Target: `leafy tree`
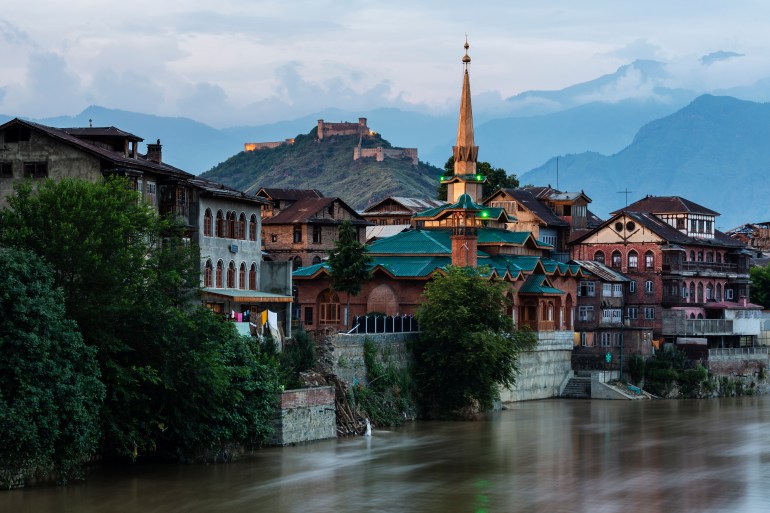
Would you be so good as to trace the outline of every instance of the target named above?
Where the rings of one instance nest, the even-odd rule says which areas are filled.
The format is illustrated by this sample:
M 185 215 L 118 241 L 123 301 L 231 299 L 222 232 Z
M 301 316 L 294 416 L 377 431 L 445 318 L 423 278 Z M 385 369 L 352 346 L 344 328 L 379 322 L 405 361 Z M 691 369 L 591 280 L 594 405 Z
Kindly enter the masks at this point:
M 428 416 L 441 417 L 462 415 L 474 410 L 487 411 L 499 394 L 499 386 L 509 387 L 515 384 L 519 353 L 532 347 L 536 341 L 532 333 L 515 329 L 512 319 L 505 314 L 506 298 L 506 286 L 499 282 L 491 282 L 482 278 L 477 269 L 449 267 L 446 275 L 437 277 L 428 284 L 424 292 L 424 300 L 417 313 L 422 333 L 414 344 L 415 374 L 419 387 L 423 409 Z
M 55 472 L 63 483 L 80 475 L 81 466 L 94 454 L 99 436 L 99 411 L 104 395 L 94 349 L 86 346 L 74 322 L 65 317 L 62 291 L 54 287 L 52 271 L 33 253 L 16 249 L 0 248 L 0 341 L 0 474 L 0 483 L 7 486 L 9 479 L 22 474 Z
M 299 373 L 307 371 L 313 368 L 316 363 L 316 348 L 314 340 L 306 331 L 299 329 L 293 333 L 293 340 L 286 344 L 279 356 L 279 361 L 281 366 L 283 382 L 286 388 L 296 388 L 302 385 L 299 378 Z
M 754 303 L 760 304 L 766 308 L 770 308 L 770 265 L 763 267 L 754 267 L 750 269 L 751 287 L 751 301 Z
M 515 188 L 519 186 L 519 180 L 515 174 L 508 175 L 506 171 L 502 168 L 494 168 L 489 162 L 477 162 L 477 172 L 487 178 L 487 182 L 483 185 L 482 192 L 482 196 L 486 198 L 500 188 Z M 449 177 L 454 176 L 454 156 L 450 156 L 444 166 L 444 176 Z M 441 200 L 446 200 L 447 188 L 446 184 L 440 184 L 437 188 L 437 198 Z
M 339 228 L 338 239 L 335 243 L 335 247 L 330 254 L 328 261 L 331 271 L 331 280 L 333 289 L 340 292 L 346 292 L 347 296 L 346 310 L 348 318 L 350 318 L 350 296 L 360 293 L 363 282 L 369 279 L 371 274 L 369 268 L 371 259 L 366 253 L 365 245 L 357 241 L 356 230 L 349 220 L 344 220 Z

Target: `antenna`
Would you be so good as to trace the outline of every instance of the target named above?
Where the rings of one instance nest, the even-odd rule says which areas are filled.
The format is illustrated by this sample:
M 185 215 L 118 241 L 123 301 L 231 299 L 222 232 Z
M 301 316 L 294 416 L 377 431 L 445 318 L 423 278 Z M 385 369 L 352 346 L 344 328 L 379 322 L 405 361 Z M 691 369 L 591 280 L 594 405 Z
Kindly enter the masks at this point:
M 556 189 L 559 190 L 559 158 L 557 155 L 556 162 Z
M 625 205 L 627 208 L 628 204 L 628 195 L 629 193 L 633 193 L 635 191 L 629 191 L 626 186 L 625 191 L 619 191 L 616 193 L 621 194 L 625 194 Z

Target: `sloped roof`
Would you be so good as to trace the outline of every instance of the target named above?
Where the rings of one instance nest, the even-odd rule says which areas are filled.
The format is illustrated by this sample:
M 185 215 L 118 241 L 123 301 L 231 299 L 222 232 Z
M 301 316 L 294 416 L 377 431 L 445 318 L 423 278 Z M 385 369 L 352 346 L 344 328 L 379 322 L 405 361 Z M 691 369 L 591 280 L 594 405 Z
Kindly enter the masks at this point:
M 259 189 L 256 193 L 257 196 L 263 196 L 275 201 L 280 200 L 296 201 L 308 198 L 323 198 L 324 196 L 318 189 L 295 189 L 273 188 L 263 188 L 265 187 Z
M 534 274 L 529 276 L 525 282 L 519 290 L 519 294 L 549 294 L 562 295 L 566 293 L 558 288 L 551 287 L 546 276 L 541 274 Z
M 95 137 L 119 137 L 128 139 L 133 141 L 140 142 L 145 139 L 112 126 L 109 127 L 82 127 L 60 128 L 64 131 L 77 137 L 86 137 L 90 136 Z
M 658 214 L 661 213 L 693 213 L 717 216 L 721 214 L 679 196 L 653 196 L 649 195 L 635 202 L 623 209 L 610 213 L 613 215 L 624 210 L 628 212 L 638 212 Z
M 108 162 L 117 170 L 126 169 L 140 171 L 148 171 L 163 175 L 182 178 L 191 178 L 195 176 L 166 163 L 159 163 L 149 160 L 140 154 L 137 158 L 127 157 L 120 153 L 92 144 L 88 141 L 79 138 L 63 129 L 56 128 L 25 120 L 15 118 L 0 126 L 0 130 L 4 130 L 14 124 L 19 124 L 47 135 L 59 141 L 84 151 Z M 130 136 L 137 138 L 126 132 L 122 132 Z M 72 131 L 76 129 L 66 129 Z
M 553 210 L 544 203 L 538 199 L 536 195 L 532 192 L 532 188 L 518 189 L 504 188 L 499 190 L 512 197 L 519 203 L 540 218 L 547 226 L 560 227 L 568 227 L 569 223 L 557 216 Z M 491 200 L 494 195 L 484 201 L 485 203 Z
M 412 226 L 407 224 L 403 225 L 375 225 L 366 227 L 366 237 L 367 243 L 373 239 L 380 239 L 389 237 L 410 229 Z
M 588 260 L 574 260 L 575 263 L 585 270 L 599 278 L 600 280 L 608 282 L 629 282 L 633 280 L 599 262 Z
M 448 204 L 444 201 L 432 199 L 415 198 L 395 196 L 391 196 L 385 198 L 366 208 L 363 212 L 365 214 L 382 214 L 385 212 L 377 212 L 373 210 L 383 204 L 390 201 L 402 207 L 402 210 L 395 210 L 391 212 L 415 213 L 432 208 L 438 207 Z
M 342 220 L 327 218 L 315 218 L 316 214 L 335 202 L 339 202 L 352 216 L 351 222 L 355 225 L 369 224 L 358 213 L 339 198 L 324 198 L 326 197 L 317 198 L 309 197 L 295 202 L 279 212 L 278 214 L 263 220 L 263 225 L 297 224 L 306 223 L 340 224 Z
M 218 197 L 230 199 L 235 199 L 248 202 L 262 204 L 267 203 L 266 199 L 258 197 L 216 182 L 199 177 L 195 177 L 186 180 L 192 185 L 200 190 L 205 194 L 214 197 Z

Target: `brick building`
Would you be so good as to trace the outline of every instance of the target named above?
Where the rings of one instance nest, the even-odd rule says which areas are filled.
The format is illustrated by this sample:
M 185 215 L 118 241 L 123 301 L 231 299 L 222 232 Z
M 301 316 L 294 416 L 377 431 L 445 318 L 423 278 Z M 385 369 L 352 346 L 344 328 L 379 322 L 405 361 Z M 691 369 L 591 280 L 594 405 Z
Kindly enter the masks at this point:
M 733 316 L 733 311 L 741 311 L 741 317 L 753 318 L 758 307 L 747 303 L 749 288 L 749 252 L 743 244 L 715 229 L 716 212 L 679 197 L 660 197 L 648 196 L 620 211 L 614 212 L 611 218 L 595 229 L 573 240 L 571 250 L 574 259 L 599 261 L 631 278 L 625 314 L 631 326 L 652 328 L 656 341 L 713 347 L 751 345 L 759 332 L 759 323 L 735 323 L 715 322 Z

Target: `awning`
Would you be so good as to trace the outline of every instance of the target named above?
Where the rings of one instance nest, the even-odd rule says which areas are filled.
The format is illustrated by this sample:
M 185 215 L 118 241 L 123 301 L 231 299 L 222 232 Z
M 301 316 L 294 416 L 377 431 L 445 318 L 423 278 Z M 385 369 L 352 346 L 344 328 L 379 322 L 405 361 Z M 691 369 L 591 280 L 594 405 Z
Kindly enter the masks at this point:
M 251 303 L 257 302 L 272 303 L 292 303 L 294 298 L 290 295 L 284 295 L 260 291 L 236 289 L 220 289 L 202 288 L 203 296 L 214 298 L 226 299 L 234 302 Z

